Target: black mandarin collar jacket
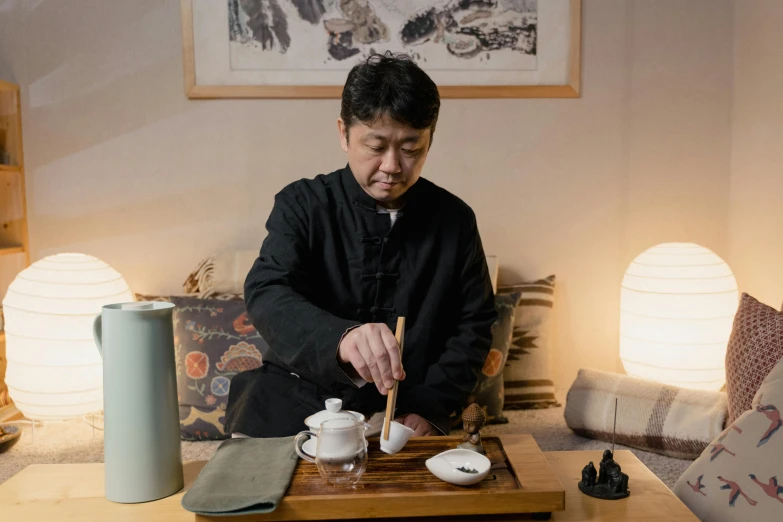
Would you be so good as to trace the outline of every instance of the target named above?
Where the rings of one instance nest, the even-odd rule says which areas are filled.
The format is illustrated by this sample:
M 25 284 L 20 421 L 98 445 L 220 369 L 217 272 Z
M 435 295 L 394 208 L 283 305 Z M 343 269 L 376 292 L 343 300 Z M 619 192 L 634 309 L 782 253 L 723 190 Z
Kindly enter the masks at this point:
M 407 376 L 399 385 L 396 415 L 416 412 L 445 433 L 449 433 L 449 415 L 460 410 L 474 386 L 491 344 L 491 327 L 496 319 L 491 283 L 474 213 L 465 202 L 422 177 L 406 192 L 405 203 L 392 227 L 389 214 L 378 213 L 374 199 L 362 190 L 348 166 L 332 173 L 294 182 L 278 193 L 267 223 L 268 234 L 244 285 L 248 316 L 270 347 L 262 354 L 266 365 L 297 374 L 315 393 L 317 399 L 305 399 L 271 384 L 234 379 L 227 414 L 227 432 L 282 434 L 259 425 L 278 421 L 258 412 L 242 412 L 261 403 L 249 399 L 248 394 L 266 394 L 266 400 L 289 402 L 293 411 L 309 400 L 306 408 L 315 412 L 323 409 L 323 398 L 342 397 L 345 408 L 370 413 L 384 410 L 386 400 L 371 383 L 358 388 L 338 364 L 336 356 L 339 343 L 347 329 L 367 322 L 386 323 L 394 333 L 398 316 L 407 317 L 403 361 Z

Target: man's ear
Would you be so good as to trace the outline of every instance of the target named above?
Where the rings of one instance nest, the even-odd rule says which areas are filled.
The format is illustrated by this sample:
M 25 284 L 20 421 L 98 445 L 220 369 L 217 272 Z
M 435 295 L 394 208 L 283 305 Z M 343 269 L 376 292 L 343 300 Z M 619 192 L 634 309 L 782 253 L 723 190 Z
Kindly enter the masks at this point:
M 340 142 L 342 150 L 346 153 L 348 152 L 349 131 L 341 117 L 337 119 L 338 130 L 340 137 Z

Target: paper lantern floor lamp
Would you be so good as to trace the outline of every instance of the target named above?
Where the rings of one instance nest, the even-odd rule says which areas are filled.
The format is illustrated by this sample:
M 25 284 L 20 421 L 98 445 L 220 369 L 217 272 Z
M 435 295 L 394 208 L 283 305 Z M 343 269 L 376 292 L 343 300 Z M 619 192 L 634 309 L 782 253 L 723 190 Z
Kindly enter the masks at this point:
M 3 301 L 5 320 L 7 369 L 5 378 L 9 393 L 16 406 L 28 419 L 47 421 L 82 417 L 102 410 L 102 361 L 93 339 L 92 328 L 93 320 L 105 304 L 134 301 L 131 291 L 121 275 L 99 259 L 83 254 L 59 254 L 44 258 L 20 272 L 11 284 Z
M 725 382 L 725 357 L 727 345 L 738 304 L 737 283 L 727 263 L 710 250 L 692 243 L 666 243 L 652 247 L 635 258 L 626 271 L 621 287 L 620 356 L 626 371 L 629 375 L 692 389 L 719 390 Z

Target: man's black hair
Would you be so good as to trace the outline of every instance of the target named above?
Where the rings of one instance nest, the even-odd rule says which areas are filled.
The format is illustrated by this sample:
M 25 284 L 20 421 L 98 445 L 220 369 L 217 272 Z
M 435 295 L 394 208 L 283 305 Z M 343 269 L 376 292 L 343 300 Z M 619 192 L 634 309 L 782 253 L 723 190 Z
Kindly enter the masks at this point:
M 388 51 L 384 54 L 373 54 L 364 62 L 353 67 L 349 73 L 342 94 L 341 117 L 347 129 L 357 122 L 371 124 L 386 115 L 396 122 L 419 130 L 429 128 L 431 145 L 438 117 L 440 105 L 440 98 L 436 84 L 407 54 L 396 54 Z

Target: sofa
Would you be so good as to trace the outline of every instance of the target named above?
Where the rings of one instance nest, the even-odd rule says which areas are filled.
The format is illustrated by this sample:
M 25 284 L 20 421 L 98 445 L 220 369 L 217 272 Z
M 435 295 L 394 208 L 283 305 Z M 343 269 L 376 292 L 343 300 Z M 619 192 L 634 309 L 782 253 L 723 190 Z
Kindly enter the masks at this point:
M 497 303 L 500 319 L 493 329 L 493 350 L 500 359 L 500 364 L 491 364 L 489 355 L 472 400 L 481 405 L 491 421 L 481 432 L 488 435 L 507 433 L 531 433 L 544 451 L 593 449 L 605 450 L 610 444 L 575 434 L 566 424 L 564 417 L 565 396 L 556 397 L 549 373 L 549 344 L 552 334 L 551 310 L 554 300 L 555 277 L 509 285 L 498 285 L 498 258 L 488 255 L 487 260 L 493 288 L 498 296 Z M 264 342 L 250 324 L 242 306 L 241 295 L 244 278 L 257 253 L 253 251 L 235 251 L 214 255 L 202 260 L 185 280 L 183 290 L 188 295 L 180 297 L 139 295 L 138 299 L 171 299 L 186 313 L 176 325 L 180 367 L 180 405 L 184 439 L 220 438 L 221 409 L 225 406 L 227 388 L 222 386 L 226 372 L 252 368 L 261 364 Z M 629 447 L 670 488 L 691 462 Z M 183 440 L 183 455 L 208 459 L 220 441 Z M 502 387 L 504 382 L 537 382 L 536 389 Z M 463 434 L 458 417 L 453 424 L 452 436 Z M 210 388 L 223 395 L 208 394 Z
M 178 301 L 181 314 L 175 319 L 181 424 L 183 431 L 182 451 L 184 460 L 208 460 L 227 435 L 219 431 L 231 374 L 261 365 L 260 345 L 263 341 L 248 321 L 241 299 L 241 284 L 256 252 L 244 251 L 214 256 L 201 261 L 185 281 L 183 297 L 140 295 L 138 299 L 169 299 Z M 548 379 L 547 354 L 544 349 L 551 325 L 546 318 L 547 309 L 551 307 L 554 291 L 554 277 L 515 285 L 497 286 L 497 259 L 489 255 L 488 262 L 494 288 L 499 295 L 510 295 L 517 311 L 526 301 L 539 307 L 533 313 L 531 308 L 517 315 L 512 330 L 496 337 L 509 339 L 499 367 L 487 372 L 483 379 L 489 390 L 496 390 L 509 366 L 509 359 L 515 358 L 518 368 L 535 367 L 535 381 L 544 385 L 531 394 L 544 399 L 534 403 L 519 402 L 523 394 L 517 389 L 512 396 L 506 388 L 505 406 L 482 431 L 485 435 L 512 433 L 530 433 L 544 451 L 607 449 L 610 443 L 578 435 L 567 426 L 565 419 L 566 394 L 555 396 L 554 387 Z M 0 483 L 30 464 L 58 462 L 101 462 L 103 457 L 101 432 L 83 421 L 63 426 L 38 428 L 33 442 L 32 432 L 26 427 L 22 440 L 0 460 Z M 692 461 L 617 444 L 618 449 L 629 449 L 668 486 L 672 487 Z M 537 329 L 541 359 L 532 364 L 525 360 L 531 350 L 521 350 L 514 356 L 514 343 L 523 342 L 530 348 L 530 336 L 522 338 L 515 332 L 521 328 L 527 332 Z M 211 352 L 203 347 L 218 341 L 225 343 Z M 451 435 L 462 435 L 459 423 L 455 422 Z M 206 324 L 223 316 L 227 317 L 223 324 Z M 519 324 L 521 316 L 534 319 L 528 324 Z M 94 420 L 100 428 L 101 418 Z

